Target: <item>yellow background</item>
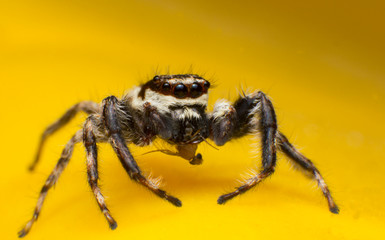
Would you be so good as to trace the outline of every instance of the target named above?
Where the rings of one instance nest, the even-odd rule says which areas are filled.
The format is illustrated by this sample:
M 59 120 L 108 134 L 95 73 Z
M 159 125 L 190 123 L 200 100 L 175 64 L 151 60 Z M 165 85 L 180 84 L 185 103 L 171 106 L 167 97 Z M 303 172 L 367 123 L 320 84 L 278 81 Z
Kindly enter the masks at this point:
M 385 22 L 383 1 L 204 1 L 200 0 L 190 1 L 67 1 L 4 1 L 0 2 L 0 124 L 1 128 L 0 203 L 0 224 L 2 239 L 16 239 L 18 231 L 31 216 L 40 188 L 56 162 L 65 143 L 81 125 L 85 116 L 81 114 L 67 127 L 50 139 L 43 153 L 42 161 L 33 174 L 26 171 L 34 155 L 40 135 L 46 126 L 59 117 L 67 108 L 81 100 L 100 100 L 111 94 L 121 96 L 125 90 L 150 78 L 155 72 L 186 73 L 192 67 L 194 72 L 203 75 L 216 83 L 210 94 L 210 106 L 219 98 L 235 99 L 239 88 L 262 89 L 273 99 L 281 130 L 318 166 L 341 209 L 339 216 L 328 212 L 327 204 L 316 184 L 291 168 L 284 156 L 280 155 L 276 173 L 255 189 L 221 206 L 216 204 L 217 197 L 224 192 L 232 190 L 241 174 L 259 163 L 260 157 L 253 158 L 251 138 L 227 144 L 218 151 L 203 143 L 198 150 L 203 154 L 204 162 L 202 166 L 192 166 L 182 159 L 160 154 L 140 155 L 149 149 L 132 148 L 142 169 L 164 178 L 164 188 L 182 200 L 183 208 L 176 208 L 130 181 L 108 145 L 101 145 L 99 154 L 103 193 L 108 196 L 107 203 L 119 226 L 114 232 L 110 230 L 89 189 L 86 179 L 84 148 L 80 145 L 76 148 L 73 158 L 54 189 L 50 191 L 40 217 L 26 239 L 302 239 L 385 239 L 385 195 L 384 191 L 385 153 L 384 121 L 385 85 Z

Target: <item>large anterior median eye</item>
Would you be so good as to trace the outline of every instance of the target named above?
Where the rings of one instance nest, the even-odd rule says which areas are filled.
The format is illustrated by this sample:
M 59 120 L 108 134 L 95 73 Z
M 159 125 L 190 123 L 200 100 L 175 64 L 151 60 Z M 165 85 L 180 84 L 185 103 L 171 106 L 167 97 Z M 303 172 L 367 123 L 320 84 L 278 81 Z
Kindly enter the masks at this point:
M 187 96 L 188 91 L 187 87 L 183 84 L 181 84 L 181 83 L 177 85 L 174 90 L 174 96 L 178 98 L 183 98 Z
M 202 92 L 202 88 L 201 85 L 200 85 L 197 83 L 193 83 L 191 86 L 190 91 L 190 95 L 192 98 L 196 98 L 200 96 Z

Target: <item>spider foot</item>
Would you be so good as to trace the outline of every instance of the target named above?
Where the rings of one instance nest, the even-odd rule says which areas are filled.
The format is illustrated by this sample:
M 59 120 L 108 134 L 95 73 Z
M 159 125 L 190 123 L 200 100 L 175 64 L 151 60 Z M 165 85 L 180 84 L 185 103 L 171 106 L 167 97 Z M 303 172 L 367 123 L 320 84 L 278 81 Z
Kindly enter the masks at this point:
M 159 189 L 155 189 L 153 190 L 152 190 L 155 194 L 162 198 L 166 200 L 175 206 L 180 207 L 182 206 L 182 202 L 177 198 L 167 194 L 164 190 Z
M 146 187 L 155 194 L 160 197 L 166 200 L 171 203 L 175 206 L 180 207 L 182 206 L 182 202 L 177 198 L 170 195 L 165 191 L 161 189 L 159 189 L 157 185 L 147 179 L 142 175 L 141 174 L 137 174 L 132 177 L 132 178 L 139 182 L 141 184 Z
M 34 171 L 35 167 L 34 165 L 30 165 L 28 168 L 28 172 L 29 170 L 30 172 Z
M 34 222 L 37 218 L 33 219 L 32 219 L 28 222 L 26 223 L 28 224 L 25 224 L 24 228 L 17 233 L 17 234 L 19 237 L 20 238 L 25 237 L 25 235 L 27 235 L 31 229 Z
M 233 198 L 239 194 L 239 193 L 235 191 L 235 192 L 230 193 L 222 195 L 218 198 L 217 203 L 222 205 L 224 204 L 229 200 Z
M 28 170 L 28 171 L 32 172 L 34 171 L 37 164 L 39 160 L 40 156 L 40 151 L 42 150 L 39 150 L 39 151 L 33 162 L 29 165 Z
M 19 238 L 23 238 L 27 233 L 24 229 L 18 232 L 18 236 Z
M 117 228 L 117 224 L 115 221 L 111 223 L 109 221 L 109 226 L 111 230 L 115 230 Z
M 180 207 L 182 206 L 182 202 L 177 198 L 169 195 L 166 195 L 168 196 L 164 198 L 175 206 Z
M 32 222 L 30 222 L 32 221 L 28 222 L 24 228 L 18 232 L 18 237 L 21 238 L 22 238 L 28 234 L 32 226 Z
M 117 223 L 112 217 L 109 213 L 105 213 L 105 216 L 108 222 L 110 229 L 113 230 L 117 228 Z
M 336 205 L 331 206 L 329 208 L 330 212 L 334 213 L 335 214 L 339 214 L 340 210 L 338 206 Z

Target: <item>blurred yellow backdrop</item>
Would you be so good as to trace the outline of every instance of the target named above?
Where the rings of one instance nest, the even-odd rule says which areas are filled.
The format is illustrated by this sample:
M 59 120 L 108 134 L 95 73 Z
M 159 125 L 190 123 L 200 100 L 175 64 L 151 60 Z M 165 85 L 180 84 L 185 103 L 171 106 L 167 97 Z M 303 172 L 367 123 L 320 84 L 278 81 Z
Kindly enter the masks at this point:
M 186 73 L 191 68 L 216 83 L 210 94 L 210 106 L 219 98 L 235 99 L 241 86 L 251 90 L 260 89 L 268 93 L 273 100 L 281 129 L 318 166 L 341 209 L 339 216 L 331 214 L 320 191 L 313 182 L 291 168 L 284 156 L 280 155 L 276 173 L 252 191 L 221 206 L 215 203 L 219 195 L 232 189 L 240 175 L 259 163 L 259 155 L 254 159 L 250 138 L 227 144 L 218 151 L 203 143 L 198 149 L 204 156 L 203 166 L 191 166 L 185 160 L 160 154 L 141 155 L 149 149 L 132 148 L 139 164 L 145 171 L 164 177 L 164 188 L 182 200 L 183 208 L 176 208 L 130 181 L 108 144 L 100 147 L 100 169 L 104 192 L 112 214 L 119 223 L 115 231 L 110 230 L 91 193 L 86 181 L 84 148 L 79 144 L 68 167 L 48 196 L 39 219 L 26 239 L 286 239 L 384 239 L 385 129 L 385 67 L 384 1 L 201 1 L 148 0 L 142 1 L 74 1 L 0 1 L 0 125 L 2 129 L 0 180 L 1 239 L 16 239 L 18 231 L 31 216 L 40 188 L 56 162 L 65 143 L 81 125 L 85 116 L 81 115 L 48 142 L 39 165 L 34 173 L 28 173 L 27 166 L 32 161 L 41 131 L 72 105 L 82 100 L 100 101 L 110 94 L 121 96 L 124 91 L 152 77 L 155 72 Z

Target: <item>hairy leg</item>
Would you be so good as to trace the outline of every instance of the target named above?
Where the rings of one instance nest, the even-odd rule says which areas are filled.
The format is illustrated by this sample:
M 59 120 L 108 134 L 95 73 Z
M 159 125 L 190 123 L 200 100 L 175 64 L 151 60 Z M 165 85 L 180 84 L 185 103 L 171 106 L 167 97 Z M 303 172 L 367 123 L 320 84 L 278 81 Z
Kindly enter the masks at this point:
M 112 96 L 107 98 L 103 102 L 103 115 L 110 142 L 118 157 L 122 165 L 131 178 L 144 186 L 154 193 L 158 196 L 168 201 L 176 206 L 181 206 L 182 202 L 178 199 L 168 194 L 163 190 L 159 189 L 157 185 L 146 178 L 142 173 L 136 162 L 130 152 L 126 144 L 122 134 L 120 124 L 119 124 L 116 111 L 117 111 L 117 107 L 118 99 Z
M 43 147 L 48 137 L 64 126 L 80 111 L 82 111 L 88 114 L 91 114 L 97 112 L 99 108 L 98 104 L 91 101 L 83 101 L 73 106 L 69 109 L 67 111 L 64 115 L 55 122 L 46 128 L 41 137 L 37 152 L 36 153 L 34 160 L 29 167 L 29 171 L 35 170 L 34 169 L 39 161 Z
M 223 204 L 236 196 L 245 192 L 255 186 L 267 177 L 271 175 L 274 171 L 276 163 L 276 137 L 277 129 L 276 118 L 273 106 L 271 102 L 263 92 L 259 92 L 253 97 L 255 101 L 258 101 L 256 107 L 258 108 L 258 112 L 260 116 L 259 127 L 262 133 L 262 171 L 261 171 L 253 177 L 247 180 L 245 184 L 239 187 L 234 191 L 230 193 L 222 195 L 218 199 L 218 204 Z
M 30 230 L 33 224 L 38 218 L 46 196 L 48 192 L 57 181 L 59 177 L 67 165 L 72 155 L 73 149 L 75 144 L 79 142 L 81 138 L 82 131 L 78 131 L 71 139 L 66 145 L 62 152 L 61 156 L 53 170 L 47 179 L 44 185 L 41 190 L 32 218 L 19 233 L 19 237 L 24 237 Z
M 281 151 L 285 153 L 289 158 L 301 167 L 304 171 L 312 176 L 316 180 L 324 195 L 328 202 L 329 210 L 333 213 L 339 213 L 339 208 L 335 203 L 325 182 L 319 171 L 310 160 L 300 153 L 288 140 L 285 135 L 279 132 L 277 140 L 278 140 L 278 145 Z
M 109 210 L 106 205 L 104 197 L 101 192 L 98 182 L 99 179 L 97 166 L 97 149 L 96 140 L 93 129 L 91 118 L 88 118 L 84 126 L 83 138 L 83 142 L 86 149 L 87 155 L 87 171 L 88 181 L 93 193 L 100 208 L 107 220 L 111 229 L 115 229 L 118 225 L 111 215 Z

